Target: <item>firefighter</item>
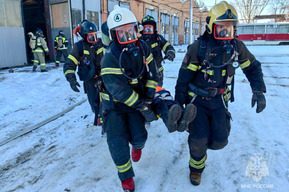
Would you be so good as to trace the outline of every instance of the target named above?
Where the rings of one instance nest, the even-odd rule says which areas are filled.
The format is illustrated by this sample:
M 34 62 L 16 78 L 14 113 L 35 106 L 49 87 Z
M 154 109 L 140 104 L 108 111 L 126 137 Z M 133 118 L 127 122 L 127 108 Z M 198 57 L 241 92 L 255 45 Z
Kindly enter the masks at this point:
M 100 70 L 100 62 L 103 56 L 103 47 L 101 39 L 97 38 L 98 29 L 96 25 L 92 22 L 88 20 L 83 20 L 78 28 L 78 32 L 83 39 L 75 43 L 65 63 L 63 68 L 64 74 L 71 87 L 74 92 L 79 92 L 78 87 L 81 87 L 77 81 L 75 72 L 78 67 L 78 75 L 80 80 L 83 81 L 84 91 L 86 93 L 92 110 L 95 114 L 95 120 L 94 125 L 101 125 L 102 123 L 99 107 L 100 102 L 99 93 L 97 88 L 97 84 L 101 81 Z
M 128 9 L 115 6 L 114 10 L 108 16 L 107 24 L 109 31 L 109 36 L 112 41 L 102 61 L 101 68 L 101 72 L 106 90 L 102 93 L 103 117 L 103 125 L 107 135 L 107 141 L 112 158 L 118 170 L 118 176 L 121 181 L 122 187 L 125 191 L 134 191 L 135 187 L 133 178 L 134 174 L 130 157 L 130 151 L 129 142 L 132 146 L 131 154 L 133 162 L 137 162 L 141 158 L 142 150 L 147 139 L 147 132 L 145 128 L 145 121 L 149 121 L 157 120 L 156 116 L 149 105 L 154 98 L 158 80 L 158 72 L 152 55 L 149 48 L 145 42 L 138 39 L 137 35 L 138 29 L 137 21 L 135 15 Z
M 59 35 L 55 37 L 54 44 L 54 49 L 55 47 L 54 53 L 56 54 L 56 58 L 55 65 L 57 67 L 59 67 L 61 56 L 63 55 L 65 61 L 68 55 L 67 49 L 68 43 L 68 41 L 65 36 L 62 30 L 60 30 L 58 34 Z
M 31 52 L 35 49 L 36 45 L 36 38 L 34 34 L 32 33 L 34 32 L 30 32 L 28 33 L 29 39 L 29 46 L 31 49 L 31 51 L 29 57 L 31 57 L 31 59 L 32 65 L 34 62 L 33 52 Z
M 36 42 L 32 42 L 30 43 L 35 45 L 35 48 L 32 49 L 33 55 L 34 60 L 33 67 L 32 71 L 35 72 L 38 65 L 39 63 L 40 65 L 41 72 L 47 72 L 46 67 L 44 51 L 45 51 L 46 55 L 49 55 L 49 50 L 42 31 L 41 29 L 37 29 L 36 32 L 35 36 L 36 38 L 34 41 L 33 39 L 31 40 Z
M 266 91 L 260 62 L 250 53 L 242 41 L 236 40 L 236 29 L 238 22 L 237 13 L 233 6 L 223 1 L 211 8 L 206 19 L 206 30 L 200 38 L 192 44 L 188 46 L 187 52 L 183 60 L 179 73 L 175 90 L 175 98 L 181 105 L 191 103 L 195 104 L 197 108 L 197 114 L 195 119 L 189 125 L 189 133 L 188 142 L 190 153 L 189 170 L 190 168 L 190 180 L 193 185 L 199 185 L 201 181 L 201 174 L 205 167 L 205 162 L 207 158 L 207 149 L 218 150 L 223 148 L 227 145 L 229 133 L 231 128 L 230 123 L 231 115 L 228 110 L 228 101 L 234 101 L 233 93 L 235 68 L 240 67 L 250 83 L 252 91 L 252 108 L 257 102 L 257 107 L 256 112 L 259 113 L 264 110 L 266 103 L 264 94 Z
M 157 86 L 156 90 L 155 97 L 151 105 L 152 109 L 156 115 L 162 119 L 167 128 L 170 133 L 176 131 L 177 131 L 181 132 L 186 130 L 188 125 L 194 118 L 196 113 L 196 109 L 194 105 L 193 104 L 187 105 L 184 111 L 183 111 L 181 107 L 176 103 L 168 90 L 166 90 L 159 86 Z M 105 49 L 104 50 L 108 49 L 109 45 L 112 42 L 109 38 L 109 32 L 107 26 L 107 22 L 104 22 L 101 27 L 102 35 L 102 41 Z
M 173 61 L 175 57 L 175 52 L 174 48 L 163 36 L 158 34 L 157 32 L 158 32 L 156 28 L 156 22 L 155 20 L 152 16 L 148 15 L 142 19 L 142 23 L 143 29 L 140 33 L 141 33 L 141 37 L 140 38 L 145 41 L 151 48 L 151 51 L 158 68 L 159 74 L 159 80 L 158 85 L 162 87 L 163 83 L 163 71 L 164 69 L 162 65 L 162 60 L 167 59 L 171 61 Z M 163 51 L 165 55 L 164 59 L 162 55 L 162 50 Z

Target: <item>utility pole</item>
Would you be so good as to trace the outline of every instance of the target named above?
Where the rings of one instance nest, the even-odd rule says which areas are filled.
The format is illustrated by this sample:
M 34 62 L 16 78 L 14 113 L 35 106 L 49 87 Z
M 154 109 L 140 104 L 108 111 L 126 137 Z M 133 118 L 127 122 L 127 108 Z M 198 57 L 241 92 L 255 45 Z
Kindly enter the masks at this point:
M 189 44 L 192 44 L 193 40 L 192 42 L 192 27 L 193 13 L 193 8 L 192 1 L 194 0 L 190 0 L 190 14 L 189 29 Z
M 85 8 L 85 0 L 82 0 L 82 4 L 83 8 L 82 6 L 83 10 L 82 9 L 83 12 L 83 21 L 85 18 L 86 13 Z

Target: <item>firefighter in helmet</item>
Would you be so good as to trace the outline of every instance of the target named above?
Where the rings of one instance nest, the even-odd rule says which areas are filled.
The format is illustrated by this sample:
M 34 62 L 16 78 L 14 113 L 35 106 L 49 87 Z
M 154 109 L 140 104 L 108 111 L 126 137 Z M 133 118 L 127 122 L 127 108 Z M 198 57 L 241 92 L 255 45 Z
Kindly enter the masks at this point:
M 31 49 L 31 54 L 29 56 L 31 59 L 32 65 L 34 63 L 33 50 L 35 49 L 36 45 L 36 36 L 32 33 L 34 32 L 30 32 L 28 33 L 29 39 L 29 46 Z
M 175 57 L 175 52 L 174 48 L 163 36 L 158 34 L 157 32 L 155 19 L 152 16 L 148 15 L 142 19 L 142 23 L 143 29 L 140 33 L 141 33 L 141 35 L 140 39 L 144 40 L 148 44 L 150 48 L 158 68 L 160 78 L 159 79 L 158 85 L 161 86 L 163 85 L 163 70 L 162 61 L 165 59 L 169 59 L 167 60 L 173 61 Z M 165 56 L 163 59 L 162 52 L 164 52 Z
M 212 7 L 206 19 L 206 31 L 199 39 L 189 46 L 180 68 L 176 86 L 175 99 L 182 105 L 192 103 L 197 107 L 197 113 L 196 117 L 189 125 L 189 133 L 188 142 L 190 154 L 189 168 L 190 170 L 190 180 L 193 185 L 199 185 L 201 181 L 201 174 L 205 167 L 205 162 L 207 158 L 207 149 L 218 150 L 224 148 L 228 142 L 228 138 L 231 126 L 230 123 L 231 115 L 228 109 L 228 101 L 233 101 L 234 78 L 235 70 L 240 67 L 245 74 L 250 83 L 252 91 L 252 107 L 257 103 L 256 113 L 261 112 L 266 107 L 266 102 L 264 94 L 266 91 L 260 62 L 251 54 L 242 41 L 236 40 L 236 30 L 238 22 L 237 13 L 233 6 L 224 1 Z
M 34 60 L 33 68 L 32 71 L 35 72 L 38 65 L 40 64 L 41 73 L 42 72 L 47 72 L 46 67 L 45 57 L 44 53 L 45 51 L 46 55 L 49 55 L 49 50 L 47 46 L 47 44 L 44 37 L 43 32 L 41 29 L 37 29 L 36 32 L 35 36 L 36 38 L 34 43 L 33 43 L 35 47 L 32 49 Z
M 65 61 L 68 55 L 67 49 L 68 43 L 68 41 L 65 36 L 63 31 L 61 29 L 58 34 L 55 38 L 54 43 L 54 49 L 55 49 L 54 53 L 56 53 L 56 57 L 55 66 L 59 68 L 60 60 L 63 54 L 64 59 Z
M 101 72 L 106 90 L 102 93 L 103 117 L 104 124 L 103 125 L 107 135 L 107 141 L 112 158 L 118 170 L 118 175 L 121 181 L 122 186 L 125 191 L 134 191 L 135 187 L 133 178 L 134 174 L 130 156 L 136 163 L 141 157 L 142 150 L 147 139 L 147 132 L 145 128 L 145 121 L 152 121 L 158 119 L 151 109 L 149 104 L 154 98 L 158 80 L 158 74 L 154 59 L 147 44 L 137 37 L 138 25 L 135 15 L 128 9 L 115 6 L 114 10 L 108 15 L 107 23 L 110 38 L 112 41 L 102 61 Z M 132 144 L 131 157 L 129 143 Z
M 83 81 L 84 91 L 86 93 L 92 110 L 95 114 L 95 120 L 94 125 L 100 125 L 102 120 L 101 120 L 99 104 L 100 104 L 99 91 L 97 85 L 102 81 L 100 73 L 100 62 L 103 56 L 103 46 L 100 38 L 97 38 L 98 30 L 97 26 L 92 22 L 88 20 L 85 20 L 75 29 L 82 38 L 83 39 L 75 43 L 65 63 L 63 68 L 64 74 L 71 87 L 74 92 L 79 92 L 78 87 L 81 87 L 77 81 L 75 73 L 78 67 L 78 75 L 80 80 Z

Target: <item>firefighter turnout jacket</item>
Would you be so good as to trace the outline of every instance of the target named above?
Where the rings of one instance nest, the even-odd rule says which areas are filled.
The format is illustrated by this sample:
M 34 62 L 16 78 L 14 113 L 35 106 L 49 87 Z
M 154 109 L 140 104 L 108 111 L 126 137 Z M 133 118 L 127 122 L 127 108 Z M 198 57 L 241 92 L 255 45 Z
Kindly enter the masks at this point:
M 76 79 L 75 73 L 78 68 L 78 75 L 80 80 L 84 82 L 84 92 L 86 93 L 93 112 L 98 115 L 99 111 L 99 95 L 98 91 L 96 87 L 96 82 L 101 81 L 100 72 L 101 68 L 100 63 L 103 56 L 103 45 L 100 38 L 96 44 L 90 44 L 81 40 L 75 43 L 66 60 L 63 68 L 65 77 L 69 81 L 71 77 Z
M 106 89 L 106 91 L 102 93 L 102 101 L 104 109 L 128 109 L 138 108 L 145 104 L 145 100 L 153 100 L 155 95 L 155 90 L 157 86 L 158 78 L 158 74 L 154 59 L 151 53 L 149 48 L 144 41 L 138 40 L 136 43 L 138 50 L 130 54 L 130 50 L 124 51 L 120 61 L 120 58 L 122 47 L 114 41 L 109 48 L 102 61 L 101 68 L 101 73 Z
M 207 38 L 206 41 L 207 42 L 205 55 L 209 57 L 211 63 L 215 65 L 219 65 L 223 64 L 231 58 L 232 53 L 228 54 L 225 53 L 226 51 L 222 49 L 213 49 L 218 46 L 216 41 L 208 35 L 208 37 L 203 37 L 199 39 L 189 46 L 186 54 L 184 58 L 180 69 L 176 87 L 175 99 L 182 105 L 189 102 L 196 93 L 197 91 L 192 90 L 192 87 L 200 90 L 215 91 L 217 92 L 213 97 L 221 95 L 225 91 L 224 95 L 226 100 L 230 100 L 230 93 L 227 87 L 233 83 L 233 77 L 235 73 L 235 68 L 232 66 L 233 60 L 226 66 L 219 68 L 214 68 L 209 66 L 208 62 L 206 62 L 206 58 L 202 58 L 199 53 L 200 49 L 200 42 Z M 242 69 L 250 83 L 252 91 L 266 92 L 266 88 L 264 83 L 262 71 L 260 62 L 251 54 L 242 41 L 234 40 L 237 48 L 239 67 Z M 210 96 L 199 95 L 202 97 L 212 97 Z M 194 86 L 189 86 L 191 84 Z
M 37 35 L 36 36 L 36 40 L 35 38 L 36 44 L 36 45 L 34 49 L 33 48 L 33 52 L 38 53 L 43 53 L 44 50 L 46 53 L 50 51 L 49 50 L 47 46 L 47 44 L 44 37 Z
M 56 36 L 54 42 L 54 46 L 55 50 L 67 50 L 68 42 L 68 41 L 65 36 L 61 35 L 57 35 L 59 36 Z
M 83 41 L 79 41 L 75 43 L 64 65 L 64 72 L 66 79 L 68 74 L 75 74 L 77 68 L 77 66 L 79 71 L 82 71 L 82 67 L 85 68 L 86 74 L 81 74 L 80 80 L 85 81 L 89 80 L 93 78 L 96 78 L 100 76 L 100 62 L 102 58 L 103 54 L 103 46 L 101 40 L 97 43 L 93 45 Z

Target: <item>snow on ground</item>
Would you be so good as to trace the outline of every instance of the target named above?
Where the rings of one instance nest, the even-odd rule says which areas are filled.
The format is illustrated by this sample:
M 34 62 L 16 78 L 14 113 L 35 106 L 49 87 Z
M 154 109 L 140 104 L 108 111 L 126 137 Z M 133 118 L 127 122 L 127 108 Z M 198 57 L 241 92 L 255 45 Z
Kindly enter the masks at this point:
M 137 163 L 132 162 L 135 173 L 136 192 L 187 192 L 192 191 L 229 192 L 236 191 L 285 192 L 289 191 L 289 120 L 288 116 L 289 78 L 289 46 L 248 46 L 249 50 L 262 62 L 264 77 L 267 88 L 267 107 L 262 113 L 258 114 L 251 107 L 251 90 L 245 76 L 239 68 L 237 71 L 235 89 L 235 102 L 230 104 L 229 108 L 233 117 L 231 134 L 229 138 L 229 144 L 225 149 L 217 151 L 208 151 L 208 158 L 206 162 L 206 168 L 202 175 L 202 184 L 196 187 L 190 184 L 188 167 L 189 155 L 187 143 L 188 133 L 169 133 L 161 120 L 152 123 L 148 130 L 149 136 L 141 160 Z M 115 166 L 110 156 L 106 141 L 106 137 L 101 135 L 101 128 L 93 126 L 93 114 L 87 101 L 60 117 L 39 128 L 0 147 L 0 192 L 118 192 L 122 191 Z M 31 73 L 31 66 L 15 69 L 15 73 L 10 73 L 6 70 L 0 70 L 0 142 L 68 108 L 78 102 L 86 98 L 83 92 L 77 93 L 73 92 L 65 79 L 61 68 L 55 69 L 51 62 L 48 73 Z M 165 79 L 164 86 L 174 94 L 174 89 L 180 64 L 185 54 L 186 46 L 176 46 L 178 52 L 174 62 L 165 61 L 164 68 Z

